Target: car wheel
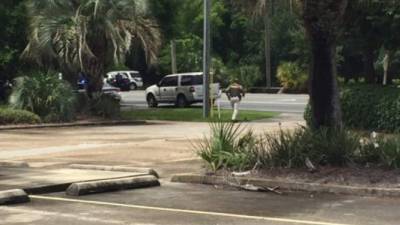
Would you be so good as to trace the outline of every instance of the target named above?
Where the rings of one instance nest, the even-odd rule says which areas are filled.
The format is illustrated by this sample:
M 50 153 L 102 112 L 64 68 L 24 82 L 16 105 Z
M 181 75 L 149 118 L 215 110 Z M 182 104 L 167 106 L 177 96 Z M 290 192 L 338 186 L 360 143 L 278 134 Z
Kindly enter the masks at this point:
M 187 106 L 188 104 L 188 103 L 185 96 L 183 95 L 179 95 L 176 102 L 176 106 L 180 108 L 183 108 Z
M 158 103 L 154 96 L 155 95 L 149 94 L 147 97 L 147 103 L 149 108 L 154 108 L 158 106 Z
M 136 90 L 137 89 L 137 85 L 135 83 L 131 83 L 130 86 L 130 90 Z

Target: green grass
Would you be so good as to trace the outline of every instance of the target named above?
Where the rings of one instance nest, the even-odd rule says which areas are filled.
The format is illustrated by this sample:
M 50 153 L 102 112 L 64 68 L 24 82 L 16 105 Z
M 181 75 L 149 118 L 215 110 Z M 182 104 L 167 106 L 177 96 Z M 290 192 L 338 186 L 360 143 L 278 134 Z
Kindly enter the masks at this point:
M 122 118 L 125 119 L 150 120 L 180 121 L 201 122 L 208 122 L 213 120 L 213 119 L 208 120 L 202 119 L 202 108 L 190 108 L 164 108 L 146 109 L 142 109 L 127 111 L 122 112 Z M 238 121 L 252 121 L 271 118 L 279 115 L 279 113 L 271 112 L 263 112 L 257 111 L 241 110 L 238 117 Z M 231 120 L 232 110 L 221 110 L 221 121 L 226 121 L 226 122 Z M 218 117 L 218 113 L 215 109 L 214 114 L 215 121 Z

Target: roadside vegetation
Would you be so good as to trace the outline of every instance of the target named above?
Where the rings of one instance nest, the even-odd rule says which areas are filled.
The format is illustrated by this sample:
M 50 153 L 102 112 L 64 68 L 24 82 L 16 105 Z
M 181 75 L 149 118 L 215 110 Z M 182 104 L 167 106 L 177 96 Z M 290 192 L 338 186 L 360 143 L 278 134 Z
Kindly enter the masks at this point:
M 61 122 L 72 121 L 75 117 L 76 96 L 68 82 L 59 79 L 57 75 L 53 73 L 37 73 L 30 76 L 19 77 L 16 81 L 16 84 L 10 97 L 10 107 L 17 109 L 26 110 L 36 114 L 42 118 L 44 122 Z
M 391 132 L 400 132 L 400 118 L 398 114 L 400 110 L 400 92 L 398 87 L 390 86 L 384 86 L 386 87 L 364 84 L 348 84 L 341 86 L 340 96 L 341 110 L 343 117 L 343 124 L 347 127 L 360 130 Z M 314 122 L 311 115 L 311 107 L 308 105 L 305 112 L 304 117 L 310 127 Z
M 221 110 L 221 117 L 222 118 L 218 119 L 218 112 L 214 110 L 214 117 L 210 119 L 203 119 L 202 114 L 202 109 L 197 107 L 187 108 L 171 108 L 167 108 L 145 109 L 137 109 L 130 111 L 126 111 L 122 112 L 121 118 L 126 119 L 149 120 L 157 120 L 176 121 L 199 122 L 207 122 L 215 120 L 219 120 L 227 122 L 231 120 L 232 110 Z M 246 110 L 241 110 L 238 119 L 241 121 L 253 121 L 273 118 L 279 114 L 272 112 L 254 111 Z
M 269 169 L 278 168 L 295 169 L 304 168 L 314 172 L 320 167 L 328 166 L 333 167 L 344 167 L 400 169 L 400 135 L 390 135 L 378 134 L 374 132 L 370 134 L 344 129 L 335 130 L 323 128 L 325 129 L 313 130 L 306 127 L 301 127 L 294 130 L 280 130 L 276 132 L 261 134 L 255 134 L 251 129 L 247 129 L 240 124 L 218 122 L 210 124 L 211 130 L 211 136 L 204 138 L 199 144 L 194 144 L 197 153 L 206 163 L 209 169 L 215 172 L 220 169 L 238 171 L 257 169 Z
M 4 107 L 0 107 L 0 125 L 21 124 L 36 124 L 41 123 L 41 120 L 39 116 L 31 112 L 24 110 L 20 110 L 12 109 Z

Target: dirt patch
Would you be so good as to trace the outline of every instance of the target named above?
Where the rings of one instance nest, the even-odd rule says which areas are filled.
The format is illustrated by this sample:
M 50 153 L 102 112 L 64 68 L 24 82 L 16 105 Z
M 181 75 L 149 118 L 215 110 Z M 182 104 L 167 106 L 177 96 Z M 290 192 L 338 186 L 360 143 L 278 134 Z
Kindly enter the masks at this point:
M 400 188 L 400 170 L 387 170 L 375 168 L 346 168 L 324 167 L 318 170 L 317 172 L 311 173 L 305 169 L 269 169 L 259 170 L 251 173 L 248 177 L 271 179 L 294 182 L 311 183 L 338 185 L 344 185 L 362 187 L 392 188 Z M 220 171 L 217 175 L 229 175 L 230 173 L 226 171 Z

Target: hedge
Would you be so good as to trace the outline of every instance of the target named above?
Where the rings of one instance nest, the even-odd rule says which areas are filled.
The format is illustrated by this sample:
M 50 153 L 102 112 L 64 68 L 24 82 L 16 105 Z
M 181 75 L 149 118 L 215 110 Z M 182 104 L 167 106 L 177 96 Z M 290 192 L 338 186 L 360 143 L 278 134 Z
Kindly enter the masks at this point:
M 375 85 L 361 85 L 348 85 L 341 88 L 340 99 L 342 110 L 344 126 L 357 129 L 374 130 L 396 132 L 400 132 L 400 89 L 392 86 L 388 87 L 384 87 Z M 309 125 L 311 122 L 311 110 L 309 106 L 307 106 L 304 117 Z
M 5 108 L 0 108 L 0 125 L 17 124 L 36 124 L 41 122 L 41 120 L 39 116 L 35 114 L 28 111 L 22 110 L 17 110 Z

